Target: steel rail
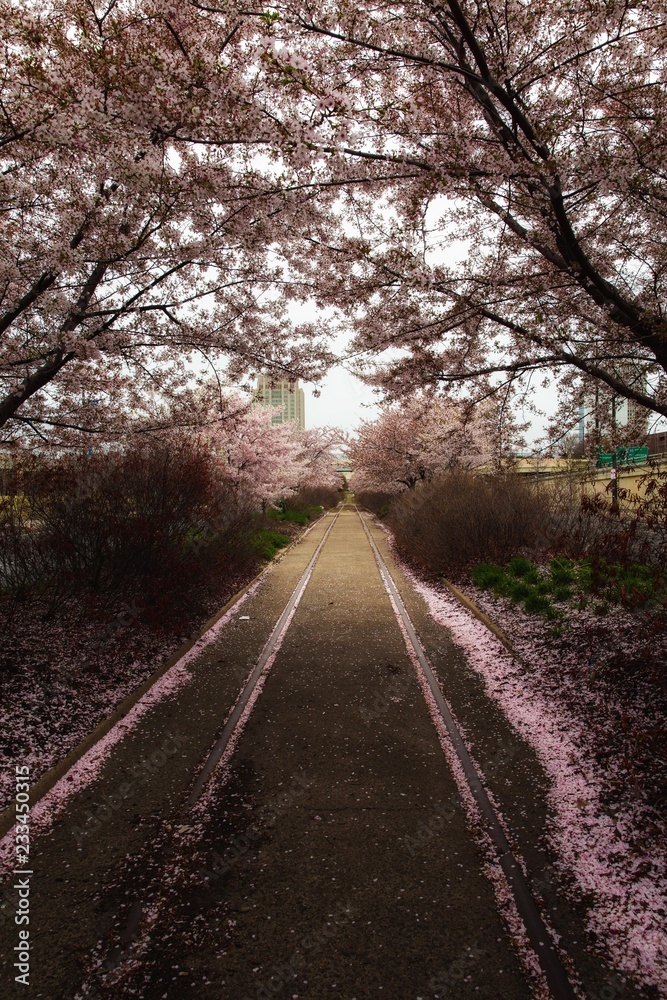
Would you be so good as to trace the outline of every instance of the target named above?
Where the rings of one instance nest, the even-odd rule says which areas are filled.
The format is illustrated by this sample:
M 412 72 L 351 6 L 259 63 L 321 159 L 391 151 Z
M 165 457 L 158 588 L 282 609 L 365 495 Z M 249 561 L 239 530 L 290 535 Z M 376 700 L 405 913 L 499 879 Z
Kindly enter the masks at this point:
M 203 640 L 225 614 L 229 614 L 246 598 L 246 594 L 266 573 L 272 566 L 269 562 L 211 618 L 193 638 L 187 640 L 158 667 L 150 676 L 130 692 L 104 719 L 61 759 L 46 771 L 30 788 L 30 808 L 34 809 L 65 778 L 69 781 L 70 772 L 109 735 L 113 734 L 117 727 L 151 691 L 153 687 L 199 643 Z M 9 840 L 13 845 L 13 830 L 15 826 L 15 808 L 13 803 L 0 811 L 0 861 L 2 857 L 2 849 Z M 289 547 L 299 544 L 329 514 L 324 514 L 306 529 Z M 33 840 L 42 834 L 42 829 L 33 828 L 32 835 Z
M 246 680 L 240 693 L 223 727 L 222 731 L 198 772 L 187 798 L 182 803 L 180 811 L 195 805 L 201 796 L 215 768 L 238 729 L 241 718 L 258 684 L 269 659 L 279 645 L 290 623 L 290 619 L 301 600 L 323 547 L 339 516 L 337 511 L 319 543 L 305 570 L 300 578 L 249 676 Z M 130 943 L 138 938 L 137 925 L 144 905 L 141 899 L 134 899 L 128 919 L 121 935 Z M 123 958 L 113 966 L 117 970 L 126 962 Z M 125 951 L 130 947 L 126 942 Z M 157 903 L 162 906 L 163 899 Z M 155 898 L 151 904 L 155 907 Z
M 192 807 L 200 797 L 211 775 L 234 734 L 240 719 L 259 681 L 266 664 L 282 636 L 285 626 L 301 600 L 323 547 L 339 516 L 338 511 L 325 532 L 273 630 L 243 688 L 225 724 L 221 733 L 200 770 L 185 803 L 185 807 Z
M 497 853 L 499 863 L 515 902 L 528 936 L 545 976 L 550 991 L 555 1000 L 575 1000 L 576 995 L 565 968 L 552 942 L 543 919 L 519 864 L 514 855 L 498 817 L 486 791 L 481 777 L 470 756 L 448 704 L 423 648 L 392 576 L 360 511 L 355 507 L 371 546 L 381 577 L 401 617 L 407 636 L 430 688 L 470 789 Z

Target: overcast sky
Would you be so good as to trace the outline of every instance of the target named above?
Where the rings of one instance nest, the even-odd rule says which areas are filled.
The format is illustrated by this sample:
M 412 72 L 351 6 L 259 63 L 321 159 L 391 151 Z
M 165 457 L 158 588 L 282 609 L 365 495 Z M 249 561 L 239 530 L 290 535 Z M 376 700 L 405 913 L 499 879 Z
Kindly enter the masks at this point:
M 344 368 L 338 366 L 330 370 L 320 387 L 320 398 L 313 397 L 313 387 L 302 383 L 305 396 L 305 415 L 307 427 L 337 426 L 348 432 L 355 430 L 362 420 L 372 419 L 378 412 L 375 395 L 372 389 L 361 382 Z
M 337 426 L 348 432 L 355 431 L 362 420 L 373 419 L 379 412 L 376 395 L 371 388 L 360 381 L 340 365 L 330 370 L 320 387 L 321 391 L 319 398 L 313 397 L 313 387 L 302 382 L 305 398 L 305 418 L 307 427 Z M 544 434 L 546 419 L 518 413 L 519 419 L 532 419 L 533 426 L 526 436 L 531 444 Z M 555 404 L 555 393 L 551 390 L 537 390 L 537 406 L 551 412 Z

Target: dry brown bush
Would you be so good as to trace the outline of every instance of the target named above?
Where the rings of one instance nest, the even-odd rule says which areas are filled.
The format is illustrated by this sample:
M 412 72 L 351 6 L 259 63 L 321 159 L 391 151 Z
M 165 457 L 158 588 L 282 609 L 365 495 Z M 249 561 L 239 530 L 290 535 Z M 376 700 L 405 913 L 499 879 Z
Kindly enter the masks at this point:
M 172 581 L 185 585 L 188 578 L 201 576 L 207 561 L 215 572 L 231 570 L 250 558 L 247 531 L 255 515 L 252 505 L 222 479 L 209 449 L 192 439 L 137 442 L 119 451 L 93 453 L 89 456 L 65 456 L 55 460 L 29 457 L 4 472 L 0 502 L 0 592 L 19 599 L 38 594 L 48 598 L 54 607 L 74 593 L 112 594 L 132 579 L 161 590 Z
M 431 573 L 455 575 L 473 563 L 490 561 L 503 563 L 519 552 L 544 547 L 545 531 L 549 521 L 549 501 L 546 492 L 513 474 L 487 475 L 459 472 L 437 477 L 399 495 L 390 506 L 389 523 L 400 550 Z
M 584 493 L 580 482 L 564 480 L 547 485 L 550 495 L 549 544 L 554 553 L 576 559 L 587 558 L 602 558 L 609 562 L 623 564 L 640 563 L 664 565 L 667 558 L 667 473 L 648 466 L 645 474 L 639 482 L 641 489 L 639 494 L 634 494 L 623 488 L 619 489 L 620 510 L 615 510 L 610 486 L 604 493 Z
M 384 518 L 388 515 L 393 501 L 397 499 L 397 494 L 384 492 L 370 491 L 361 491 L 355 494 L 355 500 L 358 505 L 380 517 Z
M 340 500 L 342 495 L 340 491 L 331 487 L 321 487 L 312 486 L 302 488 L 294 495 L 286 498 L 285 503 L 287 508 L 291 510 L 306 511 L 313 507 L 320 506 L 326 509 L 334 507 Z

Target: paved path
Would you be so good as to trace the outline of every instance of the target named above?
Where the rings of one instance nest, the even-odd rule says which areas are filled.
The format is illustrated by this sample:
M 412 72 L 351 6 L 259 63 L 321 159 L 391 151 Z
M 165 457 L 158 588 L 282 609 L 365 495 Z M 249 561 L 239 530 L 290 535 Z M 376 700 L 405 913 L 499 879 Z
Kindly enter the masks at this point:
M 31 910 L 33 941 L 30 995 L 55 1000 L 80 996 L 245 1000 L 263 997 L 415 1000 L 441 996 L 522 1000 L 535 994 L 511 941 L 441 748 L 358 514 L 346 508 L 339 515 L 228 766 L 215 772 L 205 794 L 206 810 L 185 808 L 188 793 L 238 694 L 240 679 L 250 671 L 332 518 L 324 518 L 271 572 L 194 665 L 192 682 L 151 709 L 139 727 L 114 747 L 96 779 L 69 801 L 67 812 L 34 844 Z M 391 559 L 381 531 L 373 531 L 453 708 L 465 727 L 540 892 L 547 917 L 560 932 L 591 997 L 608 971 L 581 946 L 584 936 L 576 914 L 558 898 L 541 838 L 546 818 L 545 779 L 533 755 L 484 695 L 480 683 Z M 5 957 L 15 944 L 16 928 L 6 923 L 0 932 Z M 6 967 L 7 996 L 26 996 Z

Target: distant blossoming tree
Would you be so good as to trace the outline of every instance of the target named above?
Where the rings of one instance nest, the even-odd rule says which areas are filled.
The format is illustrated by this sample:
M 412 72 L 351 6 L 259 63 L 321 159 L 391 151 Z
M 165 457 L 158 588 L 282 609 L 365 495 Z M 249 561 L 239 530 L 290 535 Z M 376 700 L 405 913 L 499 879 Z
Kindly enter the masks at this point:
M 301 430 L 295 422 L 272 424 L 272 408 L 248 404 L 232 393 L 225 398 L 226 413 L 209 413 L 205 416 L 201 433 L 215 452 L 222 477 L 250 502 L 264 507 L 308 487 L 339 487 L 341 478 L 335 474 L 335 450 L 342 438 L 341 432 L 333 428 Z
M 299 488 L 321 488 L 338 489 L 342 482 L 342 475 L 336 471 L 340 450 L 347 445 L 347 435 L 338 428 L 332 427 L 315 428 L 295 431 L 296 441 L 303 470 L 298 481 Z
M 491 460 L 493 453 L 493 435 L 489 408 L 469 413 L 463 404 L 446 399 L 423 396 L 400 405 L 388 406 L 375 420 L 364 422 L 352 443 L 349 452 L 353 470 L 352 487 L 357 490 L 375 490 L 393 492 L 414 488 L 419 481 L 428 481 L 435 473 L 475 467 Z

